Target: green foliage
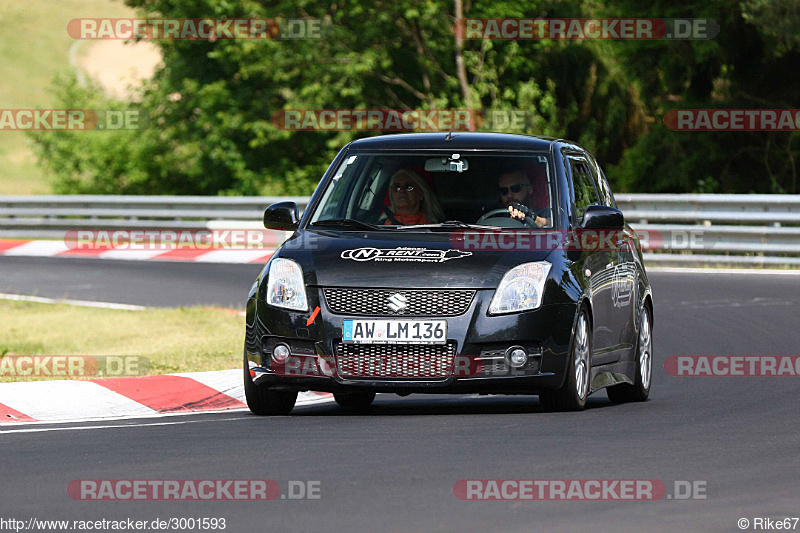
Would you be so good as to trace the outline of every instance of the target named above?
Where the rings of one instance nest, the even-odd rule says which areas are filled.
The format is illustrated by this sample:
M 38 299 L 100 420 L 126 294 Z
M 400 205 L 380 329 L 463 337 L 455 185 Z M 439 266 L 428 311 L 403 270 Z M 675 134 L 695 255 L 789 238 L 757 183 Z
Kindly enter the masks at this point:
M 136 141 L 137 132 L 133 130 L 97 131 L 31 131 L 29 134 L 35 142 L 35 149 L 40 159 L 50 171 L 57 176 L 56 193 L 116 194 L 122 191 L 146 194 L 147 190 L 141 187 L 148 179 L 139 165 L 140 148 Z M 92 110 L 128 110 L 128 105 L 105 98 L 97 86 L 80 87 L 73 74 L 57 76 L 54 84 L 57 89 L 56 96 L 60 108 Z
M 740 5 L 734 2 L 698 0 L 688 2 L 658 1 L 642 14 L 637 0 L 618 0 L 613 8 L 600 11 L 600 16 L 647 16 L 713 19 L 722 29 L 714 40 L 667 41 L 604 43 L 609 52 L 608 60 L 618 65 L 638 91 L 652 124 L 645 134 L 635 139 L 608 174 L 617 191 L 646 192 L 798 193 L 797 166 L 799 135 L 795 132 L 675 132 L 664 127 L 663 116 L 671 109 L 795 109 L 800 107 L 800 94 L 797 90 L 797 73 L 800 68 L 800 50 L 797 39 L 798 18 L 791 16 L 797 9 L 795 0 L 747 0 Z
M 667 130 L 661 119 L 670 108 L 798 108 L 796 73 L 800 64 L 794 22 L 782 21 L 791 8 L 790 0 L 748 0 L 740 5 L 726 0 L 657 1 L 644 8 L 638 0 L 618 0 L 611 5 L 585 0 L 476 0 L 464 3 L 465 18 L 532 17 L 708 17 L 722 27 L 717 39 L 690 41 L 632 41 L 465 40 L 462 48 L 468 87 L 464 93 L 457 69 L 453 3 L 430 0 L 362 0 L 345 2 L 226 0 L 125 0 L 144 16 L 181 17 L 321 18 L 330 23 L 322 40 L 274 40 L 160 41 L 165 64 L 140 94 L 140 107 L 149 119 L 141 131 L 80 133 L 50 132 L 32 134 L 42 159 L 57 176 L 59 191 L 144 194 L 310 194 L 334 154 L 350 140 L 377 132 L 335 131 L 282 131 L 269 120 L 277 111 L 292 109 L 521 109 L 535 116 L 525 132 L 580 141 L 610 168 L 608 174 L 616 190 L 674 192 L 797 192 L 796 135 L 785 133 L 687 133 Z M 81 88 L 71 78 L 57 81 L 59 101 L 67 107 L 119 108 L 92 87 Z

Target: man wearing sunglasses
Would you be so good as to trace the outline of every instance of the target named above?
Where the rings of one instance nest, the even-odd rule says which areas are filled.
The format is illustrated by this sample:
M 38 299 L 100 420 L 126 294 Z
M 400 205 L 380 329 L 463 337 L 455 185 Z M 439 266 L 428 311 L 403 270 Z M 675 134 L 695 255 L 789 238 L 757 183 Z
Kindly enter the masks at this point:
M 507 207 L 512 217 L 524 222 L 529 218 L 539 228 L 551 224 L 550 219 L 546 216 L 550 213 L 548 208 L 535 210 L 531 208 L 531 192 L 532 186 L 525 172 L 519 169 L 505 171 L 498 180 L 498 192 L 502 206 Z M 531 221 L 525 223 L 530 225 Z

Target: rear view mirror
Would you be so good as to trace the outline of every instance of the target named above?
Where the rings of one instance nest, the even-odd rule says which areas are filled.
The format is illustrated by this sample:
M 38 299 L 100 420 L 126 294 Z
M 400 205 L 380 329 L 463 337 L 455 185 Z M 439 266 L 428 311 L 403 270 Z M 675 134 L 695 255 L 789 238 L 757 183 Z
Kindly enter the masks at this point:
M 452 156 L 439 157 L 426 159 L 425 166 L 425 170 L 429 172 L 464 172 L 469 169 L 468 161 L 464 159 L 460 159 L 460 154 L 453 154 Z
M 293 231 L 297 229 L 298 225 L 298 208 L 295 202 L 286 201 L 288 202 L 281 202 L 270 205 L 264 212 L 264 225 L 267 229 L 283 231 Z

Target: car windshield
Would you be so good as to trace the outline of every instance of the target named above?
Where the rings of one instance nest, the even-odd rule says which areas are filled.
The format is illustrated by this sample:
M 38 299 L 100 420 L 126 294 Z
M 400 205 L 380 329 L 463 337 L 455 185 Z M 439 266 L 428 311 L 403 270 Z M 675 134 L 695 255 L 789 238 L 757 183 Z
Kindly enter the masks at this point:
M 424 228 L 434 231 L 476 226 L 504 228 L 547 228 L 552 227 L 554 199 L 554 173 L 550 155 L 546 153 L 528 153 L 524 155 L 459 153 L 394 153 L 356 153 L 344 159 L 327 185 L 320 202 L 314 209 L 310 221 L 311 226 L 358 230 L 396 230 L 408 228 Z M 526 223 L 508 213 L 510 205 L 525 213 Z

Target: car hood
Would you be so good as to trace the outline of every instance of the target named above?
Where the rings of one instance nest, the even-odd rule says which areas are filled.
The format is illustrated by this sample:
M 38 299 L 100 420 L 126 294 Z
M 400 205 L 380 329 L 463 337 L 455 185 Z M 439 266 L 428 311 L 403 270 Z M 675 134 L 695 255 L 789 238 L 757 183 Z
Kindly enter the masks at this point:
M 452 288 L 495 289 L 507 271 L 520 263 L 544 260 L 551 250 L 494 250 L 490 240 L 478 250 L 475 246 L 465 246 L 462 232 L 413 232 L 406 230 L 379 232 L 346 232 L 314 229 L 298 231 L 283 244 L 275 256 L 293 259 L 302 266 L 306 284 L 312 286 L 407 288 Z

